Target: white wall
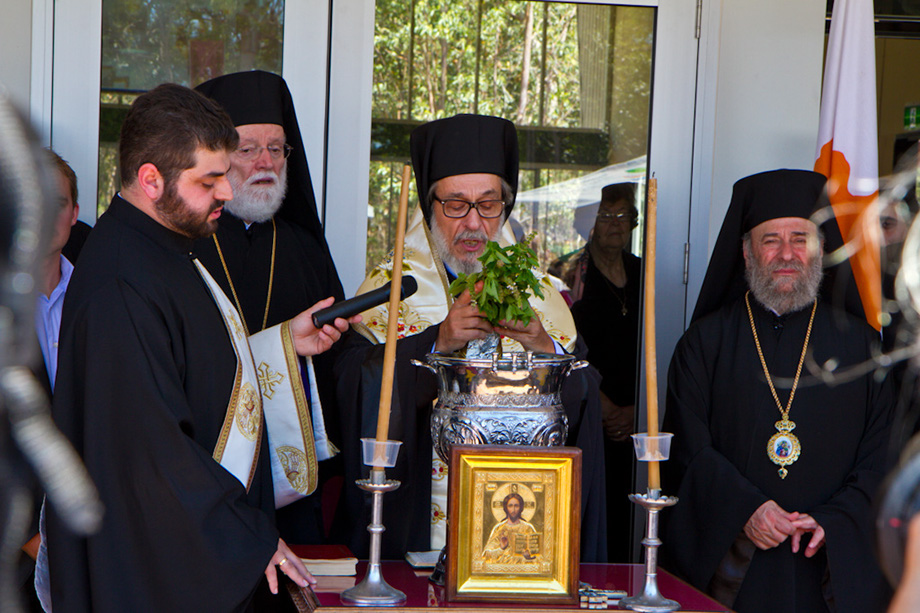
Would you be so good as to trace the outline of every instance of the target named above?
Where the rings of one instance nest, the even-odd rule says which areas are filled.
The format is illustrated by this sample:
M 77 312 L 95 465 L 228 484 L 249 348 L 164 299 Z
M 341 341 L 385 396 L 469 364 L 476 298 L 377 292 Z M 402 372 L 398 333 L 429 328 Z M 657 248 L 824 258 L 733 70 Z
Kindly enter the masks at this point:
M 0 81 L 13 101 L 22 112 L 28 113 L 30 93 L 31 53 L 31 22 L 32 0 L 3 0 L 2 18 L 0 18 Z
M 730 200 L 733 183 L 744 176 L 781 167 L 812 169 L 816 144 L 823 65 L 823 49 L 826 4 L 825 0 L 725 0 L 708 2 L 704 1 L 704 37 L 701 41 L 701 70 L 699 77 L 697 127 L 690 237 L 690 271 L 688 283 L 688 318 L 694 306 L 709 258 Z

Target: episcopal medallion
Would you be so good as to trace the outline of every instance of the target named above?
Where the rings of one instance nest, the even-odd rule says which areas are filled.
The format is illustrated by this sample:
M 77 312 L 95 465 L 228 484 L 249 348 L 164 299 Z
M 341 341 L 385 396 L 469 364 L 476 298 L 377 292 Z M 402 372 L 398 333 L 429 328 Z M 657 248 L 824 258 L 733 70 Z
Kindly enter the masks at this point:
M 778 473 L 782 480 L 788 475 L 788 471 L 785 467 L 791 465 L 798 459 L 801 452 L 801 445 L 799 439 L 790 431 L 795 428 L 795 423 L 789 420 L 782 420 L 775 423 L 778 432 L 770 438 L 767 446 L 768 456 L 773 463 L 780 466 Z

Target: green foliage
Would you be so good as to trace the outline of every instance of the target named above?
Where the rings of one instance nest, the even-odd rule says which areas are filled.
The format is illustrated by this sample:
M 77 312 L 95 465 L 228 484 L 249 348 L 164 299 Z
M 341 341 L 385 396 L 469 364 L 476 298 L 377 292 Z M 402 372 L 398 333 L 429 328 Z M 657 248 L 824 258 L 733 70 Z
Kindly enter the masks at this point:
M 207 79 L 222 74 L 256 68 L 281 73 L 284 0 L 120 0 L 103 2 L 102 25 L 102 88 L 144 91 L 166 81 L 194 86 Z
M 464 289 L 468 289 L 478 309 L 493 326 L 502 321 L 519 321 L 525 325 L 529 324 L 535 314 L 528 301 L 530 295 L 535 295 L 542 299 L 544 295 L 541 286 L 541 282 L 533 272 L 539 263 L 535 254 L 528 244 L 534 237 L 532 233 L 522 242 L 503 248 L 495 242 L 488 242 L 483 254 L 478 258 L 482 265 L 482 271 L 468 275 L 461 272 L 448 290 L 454 295 L 461 293 Z
M 376 5 L 373 116 L 426 121 L 459 113 L 479 113 L 506 117 L 521 125 L 579 127 L 580 117 L 578 48 L 575 5 L 497 0 L 377 0 Z M 532 28 L 530 37 L 525 35 L 528 22 Z M 523 62 L 529 52 L 530 62 Z

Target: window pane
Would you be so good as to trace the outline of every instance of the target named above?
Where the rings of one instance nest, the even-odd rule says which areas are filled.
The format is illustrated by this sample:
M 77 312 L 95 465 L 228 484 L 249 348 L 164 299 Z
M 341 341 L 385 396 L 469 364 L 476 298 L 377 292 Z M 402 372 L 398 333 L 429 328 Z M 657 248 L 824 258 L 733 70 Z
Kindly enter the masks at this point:
M 518 126 L 521 160 L 520 192 L 514 215 L 526 231 L 536 230 L 543 241 L 538 254 L 544 267 L 558 257 L 582 247 L 588 233 L 576 230 L 576 217 L 593 219 L 602 186 L 621 180 L 644 181 L 648 137 L 654 8 L 497 0 L 378 0 L 376 6 L 374 84 L 367 261 L 368 270 L 391 249 L 401 167 L 409 158 L 409 133 L 419 123 L 460 113 L 476 113 L 502 116 Z M 638 254 L 641 229 L 633 233 L 634 253 Z M 410 193 L 411 202 L 417 201 L 414 188 Z
M 128 108 L 135 97 L 163 82 L 173 82 L 193 87 L 213 77 L 256 68 L 281 74 L 284 0 L 224 0 L 217 2 L 186 0 L 103 0 L 99 153 L 98 214 L 102 214 L 119 185 L 117 166 L 117 143 L 121 125 Z

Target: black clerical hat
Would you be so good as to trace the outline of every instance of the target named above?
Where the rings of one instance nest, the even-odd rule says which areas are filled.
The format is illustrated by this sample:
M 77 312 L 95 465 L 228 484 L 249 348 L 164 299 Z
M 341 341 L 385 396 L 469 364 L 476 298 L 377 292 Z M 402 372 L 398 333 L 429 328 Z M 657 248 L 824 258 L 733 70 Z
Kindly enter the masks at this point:
M 426 220 L 430 221 L 431 209 L 427 199 L 430 186 L 437 181 L 448 176 L 475 173 L 486 173 L 498 175 L 512 187 L 512 202 L 507 203 L 506 213 L 510 214 L 518 186 L 519 151 L 516 131 L 513 122 L 497 117 L 467 114 L 462 114 L 421 125 L 411 133 L 411 155 L 419 198 Z
M 263 71 L 255 70 L 220 76 L 198 85 L 195 89 L 219 103 L 228 113 L 235 126 L 260 123 L 280 124 L 284 129 L 287 143 L 293 148 L 287 162 L 288 178 L 287 193 L 278 215 L 290 222 L 302 226 L 315 235 L 328 252 L 322 226 L 319 220 L 308 164 L 290 92 L 283 78 L 275 74 Z
M 731 201 L 713 251 L 692 318 L 694 321 L 718 309 L 743 295 L 748 286 L 744 278 L 745 265 L 742 252 L 742 237 L 759 224 L 772 219 L 794 217 L 809 219 L 820 209 L 827 212 L 827 219 L 820 225 L 825 237 L 825 252 L 833 251 L 843 244 L 836 220 L 830 212 L 825 190 L 827 180 L 824 175 L 813 171 L 781 169 L 748 176 L 735 182 Z M 846 305 L 848 311 L 862 315 L 862 307 L 853 303 L 854 299 L 847 288 Z M 852 272 L 846 262 L 842 270 L 833 271 L 835 278 L 842 281 Z M 826 281 L 824 287 L 832 285 Z

